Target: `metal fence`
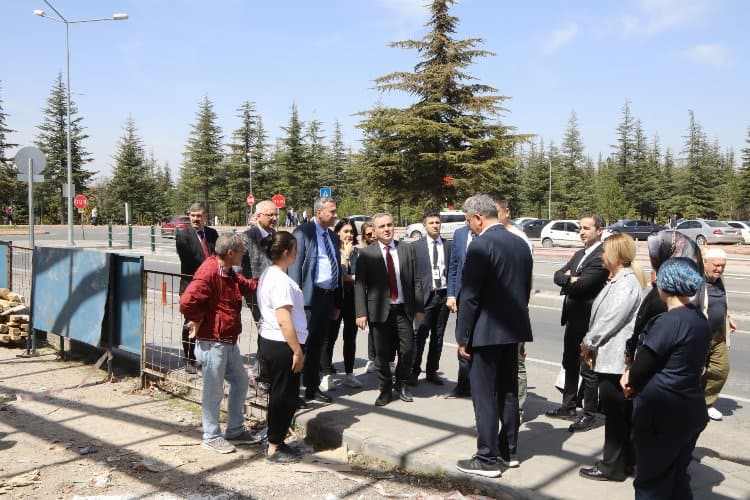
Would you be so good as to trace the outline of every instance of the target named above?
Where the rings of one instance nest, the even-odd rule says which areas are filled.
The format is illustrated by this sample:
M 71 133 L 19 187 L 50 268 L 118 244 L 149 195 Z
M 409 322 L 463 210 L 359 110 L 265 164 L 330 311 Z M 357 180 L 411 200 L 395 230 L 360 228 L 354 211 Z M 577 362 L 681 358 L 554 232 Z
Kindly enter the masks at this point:
M 31 301 L 32 279 L 32 265 L 33 249 L 26 247 L 13 245 L 9 245 L 9 285 L 10 290 L 23 296 L 25 305 L 29 306 Z
M 202 387 L 199 373 L 191 374 L 186 369 L 187 361 L 185 350 L 187 346 L 183 344 L 183 329 L 184 319 L 179 310 L 179 288 L 182 275 L 178 274 L 147 270 L 145 274 L 144 321 L 143 341 L 141 359 L 142 372 L 145 379 L 164 381 L 199 392 Z M 242 316 L 243 332 L 237 341 L 248 371 L 252 374 L 257 348 L 257 327 L 247 307 L 243 307 Z M 267 395 L 258 389 L 256 382 L 251 376 L 251 384 L 247 402 L 250 406 L 261 410 L 267 408 Z

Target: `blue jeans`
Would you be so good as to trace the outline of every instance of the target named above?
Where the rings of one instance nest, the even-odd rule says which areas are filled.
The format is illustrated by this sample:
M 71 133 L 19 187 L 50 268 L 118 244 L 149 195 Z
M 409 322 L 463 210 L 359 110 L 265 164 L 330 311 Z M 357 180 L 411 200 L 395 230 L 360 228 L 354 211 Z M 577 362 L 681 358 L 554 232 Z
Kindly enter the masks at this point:
M 202 366 L 203 385 L 202 396 L 202 410 L 203 440 L 207 441 L 221 436 L 219 423 L 220 407 L 224 392 L 223 381 L 229 382 L 230 386 L 228 401 L 228 420 L 225 437 L 233 437 L 241 433 L 244 427 L 244 402 L 247 394 L 249 379 L 238 346 L 220 342 L 200 340 L 196 343 L 195 350 L 196 359 Z

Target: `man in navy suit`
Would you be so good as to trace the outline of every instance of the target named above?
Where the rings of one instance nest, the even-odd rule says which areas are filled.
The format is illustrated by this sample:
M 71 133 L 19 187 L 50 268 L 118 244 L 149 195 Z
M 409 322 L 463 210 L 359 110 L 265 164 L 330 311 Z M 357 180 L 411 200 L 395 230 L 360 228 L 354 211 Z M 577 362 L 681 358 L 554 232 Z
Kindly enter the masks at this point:
M 452 250 L 452 243 L 440 237 L 441 225 L 440 214 L 436 211 L 427 211 L 422 219 L 427 236 L 413 243 L 417 261 L 417 270 L 421 280 L 424 309 L 424 320 L 417 326 L 416 335 L 415 356 L 409 381 L 409 385 L 416 385 L 421 371 L 421 364 L 428 334 L 430 339 L 426 364 L 426 380 L 436 385 L 443 385 L 444 383 L 437 373 L 443 345 L 443 338 L 450 311 L 446 305 L 447 295 L 447 272 Z
M 463 208 L 472 231 L 479 235 L 469 247 L 464 266 L 456 333 L 459 355 L 470 360 L 470 376 L 472 397 L 478 434 L 476 452 L 471 459 L 457 461 L 459 471 L 490 477 L 502 476 L 498 459 L 508 466 L 517 466 L 516 451 L 519 424 L 517 364 L 518 356 L 518 343 L 532 341 L 528 304 L 530 298 L 533 260 L 525 242 L 505 229 L 498 221 L 498 211 L 491 197 L 484 195 L 475 195 L 466 200 Z M 500 418 L 503 425 L 498 432 Z
M 295 262 L 288 269 L 288 274 L 300 287 L 303 293 L 304 303 L 307 318 L 308 336 L 305 346 L 305 362 L 303 370 L 303 384 L 305 388 L 305 399 L 329 403 L 333 400 L 331 396 L 321 391 L 319 387 L 321 381 L 320 374 L 321 349 L 331 320 L 338 318 L 343 302 L 342 277 L 338 237 L 331 229 L 337 219 L 337 209 L 335 201 L 329 198 L 318 198 L 314 204 L 314 216 L 312 221 L 298 226 L 293 233 L 297 241 L 297 254 Z
M 454 230 L 452 246 L 452 250 L 449 263 L 447 283 L 447 294 L 446 307 L 455 314 L 458 310 L 458 302 L 460 295 L 463 266 L 466 258 L 467 249 L 474 237 L 474 235 L 468 225 Z M 468 360 L 458 355 L 458 377 L 456 385 L 445 397 L 448 398 L 464 398 L 470 396 L 469 365 Z

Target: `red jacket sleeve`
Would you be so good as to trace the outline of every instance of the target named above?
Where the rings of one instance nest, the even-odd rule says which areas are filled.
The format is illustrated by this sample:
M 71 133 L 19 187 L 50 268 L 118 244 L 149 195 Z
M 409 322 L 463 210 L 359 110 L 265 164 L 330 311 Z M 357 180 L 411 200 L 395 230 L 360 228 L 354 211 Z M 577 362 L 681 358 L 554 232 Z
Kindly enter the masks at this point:
M 211 289 L 209 285 L 210 275 L 200 272 L 200 268 L 180 298 L 180 311 L 189 321 L 203 321 L 205 315 L 207 311 Z
M 241 292 L 243 296 L 254 295 L 257 288 L 258 278 L 248 278 L 237 272 L 235 275 Z

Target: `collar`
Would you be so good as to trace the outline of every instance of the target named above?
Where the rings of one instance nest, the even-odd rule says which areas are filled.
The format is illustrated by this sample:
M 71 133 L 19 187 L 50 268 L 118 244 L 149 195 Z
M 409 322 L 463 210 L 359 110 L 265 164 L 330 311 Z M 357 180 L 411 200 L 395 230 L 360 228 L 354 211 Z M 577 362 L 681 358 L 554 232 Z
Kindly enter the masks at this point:
M 315 225 L 316 229 L 316 234 L 325 234 L 330 230 L 327 228 L 325 228 L 319 224 L 317 218 L 313 218 L 313 221 Z
M 495 226 L 502 226 L 499 221 L 494 223 L 493 223 L 483 229 L 479 236 L 483 235 L 487 230 Z
M 624 267 L 619 270 L 618 271 L 614 277 L 610 280 L 610 283 L 613 283 L 622 278 L 628 275 L 634 274 L 632 267 Z
M 258 225 L 257 226 L 257 227 L 262 238 L 265 238 L 271 234 L 270 232 L 265 230 L 262 226 Z
M 377 242 L 379 246 L 381 253 L 384 252 L 385 246 L 387 246 L 378 240 Z M 390 250 L 395 250 L 395 244 L 393 240 L 392 240 L 388 246 L 392 249 Z
M 590 246 L 585 248 L 585 252 L 584 253 L 586 256 L 590 254 L 591 253 L 602 244 L 602 241 L 601 240 Z
M 443 244 L 443 240 L 441 236 L 439 234 L 436 239 L 429 238 L 429 244 L 432 244 L 433 242 L 437 242 L 437 243 L 442 245 Z

